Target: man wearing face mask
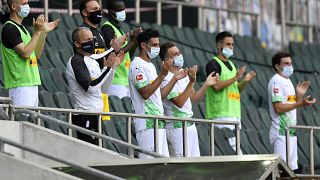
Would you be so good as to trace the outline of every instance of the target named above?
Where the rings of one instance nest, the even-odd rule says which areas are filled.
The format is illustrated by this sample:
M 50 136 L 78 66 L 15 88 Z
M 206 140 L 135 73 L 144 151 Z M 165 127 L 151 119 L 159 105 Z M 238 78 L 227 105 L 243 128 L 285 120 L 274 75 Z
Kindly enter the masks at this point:
M 142 31 L 141 28 L 138 28 L 131 32 L 130 37 L 130 41 L 126 41 L 121 49 L 125 52 L 125 59 L 121 65 L 117 69 L 113 80 L 112 85 L 108 91 L 108 94 L 117 96 L 121 98 L 125 96 L 130 96 L 129 91 L 128 83 L 128 79 L 129 69 L 131 61 L 130 57 L 133 56 L 137 46 L 136 38 L 138 34 Z M 125 5 L 123 0 L 108 0 L 107 2 L 108 16 L 108 20 L 103 25 L 101 29 L 103 37 L 105 42 L 109 42 L 114 36 L 119 37 L 125 35 L 125 33 L 120 26 L 121 22 L 124 22 L 126 18 Z M 107 47 L 110 47 L 110 44 L 106 44 Z
M 2 56 L 5 88 L 9 90 L 9 95 L 14 105 L 31 106 L 38 107 L 38 87 L 41 83 L 37 62 L 40 58 L 42 53 L 46 37 L 48 33 L 56 28 L 60 21 L 58 20 L 52 22 L 48 22 L 47 18 L 43 15 L 39 15 L 33 22 L 34 32 L 32 38 L 27 30 L 22 24 L 23 19 L 28 16 L 30 9 L 28 2 L 28 0 L 9 0 L 7 1 L 10 11 L 10 20 L 7 21 L 4 26 L 1 33 L 1 48 Z
M 280 155 L 283 160 L 286 161 L 286 144 L 285 137 L 286 127 L 290 125 L 296 125 L 296 110 L 298 107 L 309 106 L 315 103 L 316 99 L 309 96 L 303 98 L 310 85 L 310 81 L 305 81 L 297 85 L 295 89 L 289 77 L 293 74 L 293 70 L 291 57 L 289 53 L 279 52 L 273 56 L 272 61 L 272 65 L 276 72 L 276 73 L 270 80 L 268 86 L 268 95 L 269 103 L 270 115 L 272 119 L 272 123 L 270 131 L 270 142 L 274 148 L 274 154 Z M 289 165 L 292 170 L 298 170 L 297 159 L 297 139 L 295 129 L 290 129 L 290 146 Z
M 115 53 L 111 53 L 111 55 L 109 55 L 107 60 L 104 59 L 104 66 L 102 70 L 101 70 L 98 62 L 93 58 L 94 40 L 92 32 L 88 28 L 84 27 L 79 27 L 72 33 L 72 37 L 74 50 L 74 55 L 70 59 L 67 65 L 66 72 L 66 76 L 68 81 L 69 87 L 71 94 L 75 101 L 75 109 L 83 110 L 96 111 L 101 112 L 103 109 L 103 101 L 101 95 L 101 86 L 106 82 L 111 83 L 113 77 L 112 75 L 114 70 L 121 62 L 125 54 L 121 51 L 116 57 Z M 98 115 L 72 115 L 72 121 L 74 124 L 90 130 L 97 131 L 98 129 Z M 77 133 L 77 137 L 80 139 L 93 144 L 98 144 L 98 139 L 88 135 L 78 132 Z
M 241 114 L 240 93 L 245 87 L 247 83 L 254 79 L 256 74 L 253 70 L 245 76 L 241 81 L 241 79 L 246 70 L 246 66 L 241 67 L 238 71 L 235 65 L 230 59 L 233 54 L 233 49 L 234 43 L 233 36 L 230 32 L 224 31 L 217 34 L 216 38 L 216 42 L 218 50 L 218 55 L 213 57 L 213 60 L 209 61 L 206 66 L 206 71 L 208 75 L 213 72 L 219 73 L 220 77 L 220 81 L 207 90 L 206 95 L 206 118 L 209 119 L 224 121 L 237 121 L 240 123 Z M 230 144 L 234 150 L 236 149 L 235 136 L 229 139 Z M 233 125 L 216 125 L 217 127 L 222 128 L 228 128 L 232 130 L 235 128 Z
M 171 91 L 176 81 L 184 77 L 184 73 L 177 73 L 177 77 L 174 77 L 171 83 L 170 83 L 160 91 L 160 87 L 161 83 L 168 73 L 169 66 L 172 66 L 172 60 L 168 60 L 163 62 L 160 74 L 158 76 L 154 65 L 151 61 L 157 57 L 160 51 L 159 42 L 159 37 L 160 35 L 158 31 L 153 29 L 147 29 L 138 35 L 137 40 L 140 51 L 139 56 L 134 58 L 130 66 L 129 79 L 129 87 L 134 109 L 136 114 L 141 114 L 163 116 L 163 106 L 162 101 Z M 143 147 L 148 150 L 155 151 L 154 146 L 154 119 L 147 119 L 135 118 L 134 123 L 136 132 L 136 136 L 139 146 Z M 169 157 L 165 126 L 165 122 L 159 119 L 159 153 L 165 156 Z M 139 155 L 140 158 L 149 158 L 151 157 L 141 153 Z
M 176 82 L 172 90 L 164 100 L 163 102 L 164 108 L 164 114 L 167 116 L 192 118 L 193 114 L 191 101 L 194 103 L 198 102 L 204 95 L 208 87 L 209 87 L 215 84 L 219 81 L 219 77 L 217 73 L 215 77 L 213 72 L 208 76 L 206 81 L 203 85 L 198 91 L 194 91 L 193 87 L 196 82 L 197 64 L 191 68 L 187 69 L 182 69 L 184 62 L 183 56 L 180 51 L 173 42 L 169 42 L 164 44 L 160 48 L 160 56 L 163 61 L 173 59 L 173 66 L 169 67 L 169 72 L 168 74 L 161 84 L 161 90 L 171 81 L 175 74 L 183 72 L 188 76 Z M 170 155 L 173 157 L 183 157 L 183 137 L 182 130 L 183 122 L 173 122 L 169 121 L 171 122 L 166 122 L 166 132 L 168 141 L 173 147 L 173 152 L 170 151 Z M 199 147 L 198 136 L 197 130 L 194 123 L 187 123 L 187 132 L 188 152 L 187 157 L 199 157 L 200 155 Z

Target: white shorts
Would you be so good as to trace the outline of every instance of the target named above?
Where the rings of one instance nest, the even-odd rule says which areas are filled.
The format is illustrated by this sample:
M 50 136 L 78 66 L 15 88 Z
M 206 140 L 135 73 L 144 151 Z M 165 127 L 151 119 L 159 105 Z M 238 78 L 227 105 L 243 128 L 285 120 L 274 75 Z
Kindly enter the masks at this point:
M 11 98 L 13 105 L 25 106 L 29 106 L 38 107 L 38 86 L 29 86 L 25 87 L 20 87 L 9 89 L 9 97 Z
M 286 143 L 285 136 L 278 136 L 274 138 L 273 146 L 274 148 L 274 154 L 278 154 L 286 163 Z M 297 151 L 297 138 L 295 135 L 294 137 L 290 137 L 290 149 L 289 161 L 290 161 L 289 165 L 292 170 L 294 170 L 298 169 L 298 165 L 297 162 L 298 158 Z
M 226 121 L 238 121 L 240 124 L 239 128 L 241 129 L 241 122 L 240 118 L 234 117 L 222 117 L 218 118 L 211 119 L 213 120 Z M 235 128 L 235 125 L 230 125 L 216 124 L 215 126 L 221 129 L 224 128 L 228 128 L 232 130 L 236 129 Z
M 130 93 L 129 88 L 128 86 L 120 85 L 111 85 L 111 86 L 107 91 L 108 96 L 112 96 L 111 95 L 119 97 L 121 100 L 121 98 L 126 96 L 130 97 Z
M 183 137 L 182 132 L 183 134 L 182 128 L 175 128 L 175 129 L 171 126 L 166 126 L 168 143 L 171 144 L 172 148 L 173 149 L 169 149 L 170 151 L 170 156 L 173 157 L 183 157 Z M 187 127 L 187 136 L 188 152 L 187 157 L 200 157 L 200 153 L 199 146 L 197 128 L 196 130 L 195 124 L 191 125 L 192 126 Z
M 143 129 L 145 130 L 138 131 L 136 134 L 136 138 L 139 146 L 147 150 L 155 152 L 154 143 L 154 129 Z M 166 133 L 166 129 L 159 129 L 159 154 L 169 157 L 168 145 L 167 142 Z M 143 159 L 154 158 L 150 156 L 143 153 L 139 153 L 139 158 L 141 159 Z

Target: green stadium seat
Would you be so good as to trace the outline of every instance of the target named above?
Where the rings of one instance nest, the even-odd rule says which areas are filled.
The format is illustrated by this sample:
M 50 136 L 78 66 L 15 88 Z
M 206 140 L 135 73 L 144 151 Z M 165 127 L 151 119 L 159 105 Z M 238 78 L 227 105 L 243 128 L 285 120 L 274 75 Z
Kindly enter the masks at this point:
M 76 23 L 76 22 L 73 17 L 67 14 L 61 14 L 62 22 L 67 28 L 68 29 L 76 29 L 74 28 L 78 27 Z
M 41 56 L 40 60 L 38 60 L 38 63 L 42 70 L 43 69 L 49 69 L 54 67 L 50 62 L 45 52 L 43 52 Z
M 214 130 L 215 134 L 215 145 L 217 145 L 217 146 L 221 151 L 224 155 L 235 155 L 235 152 L 230 145 L 228 139 L 225 138 L 221 129 L 216 127 L 215 128 Z
M 48 107 L 57 108 L 56 104 L 55 103 L 51 93 L 47 91 L 40 91 L 39 94 L 39 100 L 44 107 Z M 44 123 L 45 127 L 58 132 L 65 134 L 67 134 L 67 128 L 60 126 L 54 122 L 44 121 Z M 52 116 L 53 117 L 61 120 L 62 114 L 57 112 L 42 112 L 43 114 Z
M 130 97 L 124 97 L 121 99 L 122 103 L 122 104 L 124 108 L 127 113 L 132 113 L 133 111 L 132 101 Z
M 265 148 L 260 139 L 258 134 L 257 130 L 253 129 L 246 129 L 247 136 L 249 141 L 258 154 L 269 154 L 269 151 Z
M 264 123 L 262 122 L 258 112 L 257 108 L 251 107 L 247 107 L 246 109 L 248 117 L 249 117 L 249 119 L 254 126 L 256 130 L 264 129 L 265 128 L 269 128 L 267 127 L 266 127 Z
M 176 26 L 175 25 L 172 29 L 174 33 L 177 38 L 178 41 L 187 45 L 191 45 L 193 46 L 195 45 L 193 44 L 197 42 L 190 42 L 189 41 L 182 28 L 180 28 Z
M 56 88 L 57 86 L 59 90 L 65 93 L 69 92 L 69 89 L 67 83 L 65 82 L 61 71 L 55 68 L 50 69 L 49 71 L 51 75 L 51 77 L 53 81 L 54 84 L 55 82 Z
M 204 117 L 201 112 L 198 105 L 197 104 L 193 104 L 192 107 L 193 114 L 193 118 L 199 119 L 203 119 Z
M 247 113 L 246 108 L 242 106 L 241 109 L 241 124 L 242 128 L 249 129 L 254 129 L 255 127 L 250 120 Z
M 2 107 L 0 107 L 0 120 L 9 120 L 9 117 L 8 116 Z
M 245 130 L 242 129 L 240 132 L 240 146 L 243 153 L 244 154 L 257 154 L 256 149 L 255 151 L 254 147 L 252 147 L 251 143 L 250 143 L 246 133 Z
M 68 98 L 66 94 L 62 92 L 55 92 L 53 95 L 53 97 L 54 101 L 58 108 L 61 108 L 72 109 L 72 108 L 69 102 Z
M 80 14 L 73 14 L 72 16 L 75 23 L 77 27 L 78 27 L 82 24 L 83 20 Z
M 273 153 L 273 148 L 270 142 L 269 135 L 269 130 L 259 130 L 258 132 L 260 139 L 261 142 L 265 148 L 266 150 L 267 148 L 268 153 Z
M 4 73 L 3 75 L 4 71 L 3 66 L 0 62 L 0 86 L 4 86 Z
M 144 30 L 152 28 L 152 25 L 148 23 L 144 22 L 143 21 L 140 25 Z M 163 35 L 165 34 L 160 34 Z
M 75 101 L 69 92 L 68 94 L 67 92 L 67 96 L 70 104 L 72 108 L 74 108 L 75 102 Z
M 59 90 L 59 89 L 55 84 L 52 79 L 51 74 L 49 70 L 45 70 L 41 69 L 39 70 L 41 79 L 42 85 L 44 88 L 46 90 L 52 93 L 60 91 Z
M 208 125 L 204 124 L 197 123 L 196 126 L 198 134 L 199 143 L 200 155 L 203 156 L 207 156 L 211 155 L 210 145 L 210 141 L 209 130 Z M 218 148 L 216 144 L 215 145 L 215 154 L 216 156 L 223 155 L 223 154 L 219 148 Z
M 62 71 L 64 71 L 66 67 L 66 66 L 63 62 L 63 61 L 60 56 L 58 51 L 53 49 L 54 48 L 50 49 L 47 48 L 45 51 L 49 60 L 54 67 Z
M 199 48 L 203 49 L 202 45 L 201 44 L 198 40 L 194 32 L 191 28 L 187 27 L 185 27 L 181 29 L 184 31 L 184 32 L 190 43 L 191 41 L 192 45 L 193 45 Z
M 269 114 L 268 110 L 264 108 L 257 108 L 257 110 L 260 116 L 261 122 L 264 123 L 264 127 L 267 127 L 265 128 L 270 129 L 271 125 L 271 121 L 272 121 Z
M 164 24 L 166 25 L 162 25 L 161 28 L 163 28 L 165 34 L 164 35 L 169 39 L 173 41 L 175 40 L 177 41 L 178 39 L 174 32 L 173 28 L 171 26 Z

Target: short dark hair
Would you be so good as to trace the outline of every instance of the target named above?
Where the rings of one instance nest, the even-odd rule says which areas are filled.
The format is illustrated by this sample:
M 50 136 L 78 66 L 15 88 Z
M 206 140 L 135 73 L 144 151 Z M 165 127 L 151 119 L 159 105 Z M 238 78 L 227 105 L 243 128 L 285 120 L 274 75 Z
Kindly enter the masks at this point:
M 168 54 L 168 50 L 173 47 L 177 45 L 173 42 L 169 42 L 162 44 L 160 47 L 160 51 L 159 55 L 162 60 L 163 60 L 164 62 L 165 58 L 167 58 Z
M 80 8 L 79 6 L 80 15 L 83 17 L 84 17 L 82 13 L 82 11 L 86 9 L 87 4 L 92 1 L 97 1 L 95 0 L 82 0 L 80 4 Z
M 281 61 L 282 58 L 291 57 L 291 54 L 286 52 L 279 52 L 275 54 L 272 58 L 272 64 L 273 68 L 277 71 L 277 69 L 275 67 L 276 64 L 280 65 Z
M 123 0 L 108 0 L 107 3 L 107 10 L 113 10 L 116 8 L 114 7 L 117 2 L 123 2 Z
M 137 38 L 137 42 L 140 49 L 141 49 L 141 43 L 143 42 L 148 43 L 146 42 L 150 41 L 151 38 L 156 38 L 160 37 L 160 34 L 158 30 L 152 29 L 148 29 L 144 31 L 139 34 Z
M 7 3 L 10 10 L 12 5 L 12 4 L 16 3 L 16 0 L 7 0 Z
M 231 33 L 227 31 L 223 31 L 219 33 L 216 35 L 216 43 L 220 42 L 224 40 L 224 38 L 228 37 L 232 37 L 233 39 L 233 37 L 232 33 Z

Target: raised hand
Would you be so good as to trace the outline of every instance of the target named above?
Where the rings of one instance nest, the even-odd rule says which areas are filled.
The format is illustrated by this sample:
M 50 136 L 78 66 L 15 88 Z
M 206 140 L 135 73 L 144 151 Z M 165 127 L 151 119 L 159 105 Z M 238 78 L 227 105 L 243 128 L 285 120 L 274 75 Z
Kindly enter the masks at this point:
M 160 74 L 166 76 L 167 75 L 170 68 L 173 64 L 173 60 L 171 59 L 167 59 L 169 60 L 165 60 L 162 64 L 162 66 Z
M 178 71 L 174 74 L 175 81 L 176 79 L 177 81 L 181 79 L 182 79 L 188 75 L 188 69 L 182 69 Z
M 124 58 L 125 55 L 123 51 L 121 51 L 116 55 L 114 52 L 109 55 L 107 60 L 104 60 L 104 66 L 107 67 L 115 68 L 119 66 L 122 62 Z
M 249 72 L 251 73 L 246 74 L 245 79 L 246 82 L 250 82 L 251 81 L 256 77 L 256 73 L 253 71 Z
M 316 102 L 316 98 L 311 98 L 310 94 L 309 96 L 305 97 L 303 100 L 303 106 L 309 106 L 315 103 Z
M 208 87 L 212 86 L 216 84 L 220 81 L 220 77 L 218 73 L 212 72 L 207 78 L 205 82 L 207 87 Z
M 238 81 L 241 77 L 242 79 L 242 77 L 246 70 L 246 66 L 244 66 L 239 69 L 238 70 L 236 74 L 236 78 Z
M 110 45 L 113 49 L 114 47 L 115 52 L 119 52 L 119 51 L 124 44 L 127 38 L 127 37 L 128 36 L 124 35 L 118 38 L 116 38 L 115 34 L 114 37 L 110 42 Z
M 305 81 L 301 83 L 300 82 L 297 84 L 296 89 L 297 96 L 301 96 L 300 97 L 304 96 L 310 85 L 310 81 Z
M 48 22 L 48 18 L 46 16 L 45 19 L 43 26 L 43 30 L 47 33 L 54 30 L 60 23 L 61 20 L 59 19 L 56 20 L 51 22 Z
M 131 31 L 130 34 L 130 41 L 132 41 L 136 43 L 138 42 L 136 40 L 138 35 L 143 31 L 141 27 L 140 27 L 138 28 L 137 28 Z
M 43 14 L 39 15 L 35 20 L 33 17 L 33 26 L 35 30 L 35 31 L 40 32 L 44 30 L 44 28 L 45 18 Z
M 191 68 L 189 68 L 188 73 L 189 78 L 190 82 L 196 82 L 196 76 L 198 67 L 199 66 L 195 65 Z

